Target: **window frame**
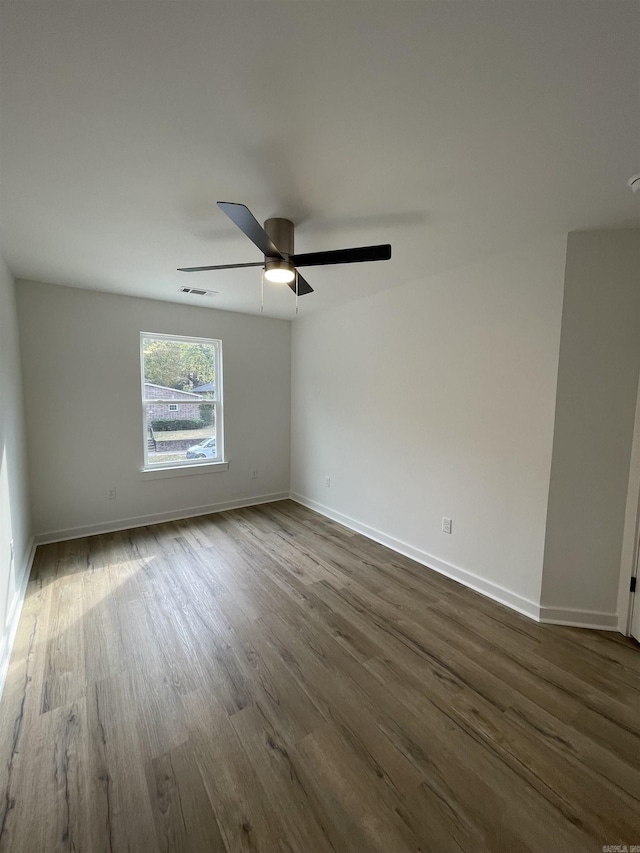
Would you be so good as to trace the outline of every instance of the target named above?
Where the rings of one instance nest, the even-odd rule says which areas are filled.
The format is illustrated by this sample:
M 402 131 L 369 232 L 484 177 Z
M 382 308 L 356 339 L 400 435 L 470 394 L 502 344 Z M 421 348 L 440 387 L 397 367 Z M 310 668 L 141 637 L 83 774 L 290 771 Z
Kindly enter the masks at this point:
M 140 332 L 140 361 L 143 464 L 141 469 L 144 474 L 162 474 L 169 477 L 172 473 L 182 474 L 204 468 L 227 470 L 228 466 L 224 454 L 223 387 L 222 340 L 216 339 L 148 332 Z M 216 440 L 216 454 L 215 458 L 195 459 L 182 459 L 178 461 L 162 462 L 149 462 L 148 453 L 147 409 L 150 404 L 176 404 L 176 399 L 163 399 L 145 400 L 144 339 L 175 341 L 179 343 L 193 343 L 213 346 L 214 352 L 215 398 L 201 401 L 213 404 L 215 429 L 213 436 Z M 185 401 L 193 406 L 198 401 Z

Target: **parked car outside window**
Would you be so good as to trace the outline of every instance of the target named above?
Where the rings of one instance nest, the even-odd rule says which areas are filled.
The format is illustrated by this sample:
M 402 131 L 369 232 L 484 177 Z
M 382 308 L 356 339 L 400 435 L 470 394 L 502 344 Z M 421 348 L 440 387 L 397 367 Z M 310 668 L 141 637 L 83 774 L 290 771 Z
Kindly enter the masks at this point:
M 216 437 L 210 437 L 205 439 L 201 442 L 188 448 L 186 452 L 186 458 L 190 459 L 199 458 L 215 458 L 216 454 Z

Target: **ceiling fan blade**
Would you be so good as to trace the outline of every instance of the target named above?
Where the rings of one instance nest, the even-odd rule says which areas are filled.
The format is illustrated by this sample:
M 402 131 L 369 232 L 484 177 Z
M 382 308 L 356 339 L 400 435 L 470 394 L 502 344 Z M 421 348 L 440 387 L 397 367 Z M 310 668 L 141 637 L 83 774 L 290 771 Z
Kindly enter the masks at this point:
M 259 248 L 263 255 L 270 257 L 279 258 L 283 257 L 266 232 L 246 206 L 242 204 L 225 202 L 217 202 L 218 206 L 257 247 Z
M 298 295 L 305 295 L 313 292 L 313 289 L 303 277 L 303 276 L 298 273 L 297 277 L 298 281 L 297 289 Z M 291 282 L 287 284 L 295 294 L 296 290 L 296 281 L 295 279 Z
M 311 266 L 387 260 L 391 258 L 391 244 L 386 244 L 379 245 L 320 252 L 293 255 L 290 260 L 296 266 Z
M 205 266 L 186 268 L 178 268 L 177 271 L 188 272 L 197 272 L 215 270 L 234 269 L 238 268 L 257 267 L 264 266 L 264 262 L 253 262 L 251 263 L 229 264 L 225 265 Z

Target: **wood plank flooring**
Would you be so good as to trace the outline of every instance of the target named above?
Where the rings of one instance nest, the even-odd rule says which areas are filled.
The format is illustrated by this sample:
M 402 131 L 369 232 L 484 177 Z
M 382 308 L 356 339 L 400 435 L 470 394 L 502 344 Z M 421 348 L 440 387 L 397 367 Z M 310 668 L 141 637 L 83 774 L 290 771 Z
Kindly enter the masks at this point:
M 37 552 L 0 710 L 0 850 L 12 853 L 153 851 L 307 853 L 402 853 L 406 851 L 600 851 L 604 845 L 640 845 L 640 646 L 620 635 L 538 625 L 290 501 L 40 547 Z

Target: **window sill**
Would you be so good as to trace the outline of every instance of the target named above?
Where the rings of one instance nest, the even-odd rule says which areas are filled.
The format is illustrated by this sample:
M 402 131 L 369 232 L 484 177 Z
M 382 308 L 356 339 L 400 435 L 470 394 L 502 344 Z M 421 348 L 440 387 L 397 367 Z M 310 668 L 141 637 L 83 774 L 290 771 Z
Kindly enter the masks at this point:
M 139 477 L 143 480 L 150 480 L 170 478 L 198 474 L 205 474 L 225 472 L 229 469 L 229 461 L 218 461 L 216 462 L 195 464 L 190 466 L 181 466 L 157 468 L 150 468 L 142 469 Z

